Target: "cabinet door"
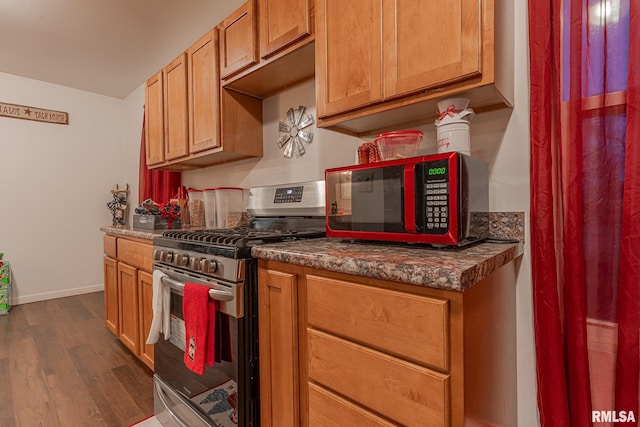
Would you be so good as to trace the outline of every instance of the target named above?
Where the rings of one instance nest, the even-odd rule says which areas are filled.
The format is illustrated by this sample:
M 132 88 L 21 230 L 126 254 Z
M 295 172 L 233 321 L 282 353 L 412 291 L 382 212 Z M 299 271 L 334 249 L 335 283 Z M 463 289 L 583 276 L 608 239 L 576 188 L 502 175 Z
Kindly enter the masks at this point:
M 260 368 L 261 418 L 261 427 L 286 427 L 299 425 L 298 376 L 298 337 L 296 275 L 270 270 L 261 269 L 259 273 L 259 306 Z
M 140 355 L 139 342 L 138 299 L 138 288 L 137 269 L 121 262 L 118 262 L 118 290 L 120 310 L 119 320 L 120 322 L 120 333 L 119 337 L 122 342 L 126 346 L 136 355 Z
M 383 5 L 384 99 L 410 93 L 472 77 L 480 74 L 481 56 L 481 0 L 459 0 L 443 2 L 436 2 L 429 0 L 382 0 Z
M 138 298 L 139 304 L 138 308 L 139 314 L 140 357 L 141 359 L 152 371 L 154 367 L 154 344 L 146 344 L 146 340 L 150 329 L 153 317 L 152 302 L 153 293 L 152 280 L 152 275 L 146 271 L 138 270 L 138 290 L 139 294 Z
M 258 62 L 256 34 L 255 5 L 254 0 L 249 0 L 234 12 L 222 21 L 220 25 L 220 56 L 221 78 L 227 78 L 257 63 Z
M 260 32 L 260 54 L 261 58 L 266 58 L 310 34 L 310 21 L 309 14 L 310 0 L 258 0 L 258 12 Z
M 164 101 L 165 123 L 165 160 L 171 160 L 188 155 L 189 138 L 188 133 L 187 78 L 187 62 L 186 53 L 183 53 L 166 67 L 164 71 Z
M 152 77 L 146 82 L 145 95 L 145 117 L 146 157 L 147 165 L 161 164 L 164 160 L 164 124 L 163 89 L 163 75 L 162 71 Z
M 117 276 L 117 260 L 104 256 L 104 322 L 107 329 L 117 336 L 119 335 L 119 305 Z
M 356 0 L 347 2 L 336 0 L 317 0 L 316 73 L 317 110 L 319 117 L 329 116 L 381 101 L 382 96 L 381 41 L 381 0 Z
M 190 143 L 189 152 L 193 153 L 220 146 L 219 128 L 219 89 L 220 81 L 218 73 L 219 65 L 217 32 L 212 30 L 193 45 L 187 50 L 188 62 L 188 77 L 189 123 L 190 127 L 189 137 Z

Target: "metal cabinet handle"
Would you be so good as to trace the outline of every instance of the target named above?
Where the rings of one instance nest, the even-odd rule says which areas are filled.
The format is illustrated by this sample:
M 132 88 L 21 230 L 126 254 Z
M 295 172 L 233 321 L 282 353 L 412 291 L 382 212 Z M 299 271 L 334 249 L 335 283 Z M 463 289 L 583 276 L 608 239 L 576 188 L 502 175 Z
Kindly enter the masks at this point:
M 235 298 L 231 291 L 210 288 L 209 291 L 209 296 L 211 299 L 226 302 L 231 301 Z M 172 289 L 176 290 L 182 293 L 184 292 L 185 283 L 180 281 L 174 280 L 167 276 L 161 278 L 162 283 L 168 286 Z

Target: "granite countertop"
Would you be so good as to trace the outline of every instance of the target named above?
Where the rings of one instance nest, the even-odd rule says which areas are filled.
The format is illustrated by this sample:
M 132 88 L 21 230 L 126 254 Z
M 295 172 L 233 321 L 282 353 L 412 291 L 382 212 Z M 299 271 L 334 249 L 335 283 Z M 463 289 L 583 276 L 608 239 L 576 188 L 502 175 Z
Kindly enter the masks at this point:
M 135 229 L 130 226 L 120 227 L 105 226 L 100 228 L 100 230 L 108 234 L 119 236 L 128 237 L 151 240 L 162 235 L 163 230 L 154 230 L 156 231 L 149 230 Z
M 437 249 L 425 246 L 415 246 L 379 243 L 345 242 L 335 239 L 322 238 L 316 239 L 277 243 L 254 247 L 251 252 L 254 257 L 338 272 L 429 287 L 459 291 L 464 291 L 488 276 L 502 266 L 522 255 L 523 251 L 523 243 L 480 243 L 465 248 Z
M 398 244 L 389 243 L 345 242 L 339 239 L 320 238 L 260 245 L 252 248 L 252 257 L 312 267 L 332 271 L 416 285 L 458 291 L 464 291 L 488 276 L 497 269 L 521 256 L 523 252 L 524 230 L 524 212 L 504 212 L 502 213 L 490 213 L 490 239 L 514 239 L 520 243 L 495 243 L 485 242 L 462 248 L 435 249 L 429 246 Z M 162 229 L 157 231 L 134 229 L 130 226 L 119 228 L 107 226 L 99 228 L 105 233 L 120 236 L 152 240 L 162 234 Z

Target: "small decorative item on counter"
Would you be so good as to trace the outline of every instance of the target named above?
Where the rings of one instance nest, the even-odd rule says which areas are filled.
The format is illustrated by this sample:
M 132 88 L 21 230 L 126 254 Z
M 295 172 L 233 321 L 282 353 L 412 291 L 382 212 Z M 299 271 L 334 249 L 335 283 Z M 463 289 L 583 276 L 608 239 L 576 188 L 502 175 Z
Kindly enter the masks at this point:
M 174 221 L 178 220 L 181 216 L 180 207 L 177 203 L 169 202 L 161 206 L 161 217 L 167 220 L 167 224 L 169 229 L 171 229 Z
M 181 219 L 183 224 L 188 225 L 190 224 L 190 219 L 188 211 L 188 199 L 189 197 L 188 192 L 185 186 L 179 186 L 176 196 L 170 200 L 171 203 L 175 203 L 180 207 L 181 215 Z
M 0 253 L 0 315 L 7 314 L 10 310 L 11 277 L 10 266 L 8 262 L 3 260 L 3 253 Z
M 135 210 L 133 227 L 150 230 L 160 230 L 176 228 L 180 228 L 182 224 L 180 219 L 181 217 L 180 206 L 176 203 L 170 202 L 160 205 L 149 198 L 140 204 Z
M 204 195 L 202 190 L 190 189 L 188 191 L 188 211 L 190 218 L 190 227 L 203 227 L 205 224 L 205 208 Z
M 147 199 L 141 203 L 135 210 L 135 214 L 144 215 L 160 215 L 160 208 L 158 204 L 151 199 Z
M 437 152 L 442 153 L 456 151 L 470 156 L 470 122 L 475 115 L 473 109 L 468 108 L 469 100 L 465 98 L 452 98 L 441 101 L 437 104 L 439 115 L 435 122 L 437 135 Z
M 377 145 L 371 142 L 366 142 L 358 147 L 358 163 L 361 164 L 375 163 L 381 161 L 379 149 L 378 149 Z
M 113 226 L 120 228 L 125 226 L 126 224 L 128 208 L 127 199 L 129 192 L 129 186 L 130 185 L 126 184 L 126 189 L 120 190 L 118 184 L 116 184 L 116 188 L 111 191 L 113 198 L 107 205 L 112 214 L 113 220 Z
M 404 130 L 382 133 L 376 137 L 375 142 L 379 150 L 381 161 L 407 158 L 416 156 L 418 151 L 419 145 L 423 138 L 423 132 L 419 130 Z

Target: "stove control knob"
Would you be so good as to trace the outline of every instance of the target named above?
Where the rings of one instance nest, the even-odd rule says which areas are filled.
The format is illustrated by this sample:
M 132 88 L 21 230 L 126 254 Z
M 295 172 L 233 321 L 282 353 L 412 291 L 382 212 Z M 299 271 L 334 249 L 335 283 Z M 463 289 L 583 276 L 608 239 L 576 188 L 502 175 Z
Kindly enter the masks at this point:
M 157 249 L 153 251 L 153 260 L 156 261 L 160 261 L 161 259 L 161 257 L 162 251 Z
M 173 253 L 168 251 L 161 251 L 164 252 L 164 261 L 169 263 L 173 261 Z M 161 256 L 162 258 L 162 255 Z
M 218 264 L 216 260 L 202 259 L 201 262 L 201 266 L 202 272 L 207 274 L 209 273 L 213 273 L 217 270 Z
M 197 257 L 191 257 L 189 261 L 189 268 L 194 271 L 196 271 L 200 270 L 201 263 L 201 259 Z
M 174 264 L 178 266 L 183 267 L 187 266 L 189 262 L 189 258 L 188 255 L 183 255 L 177 254 L 179 255 L 176 255 Z

